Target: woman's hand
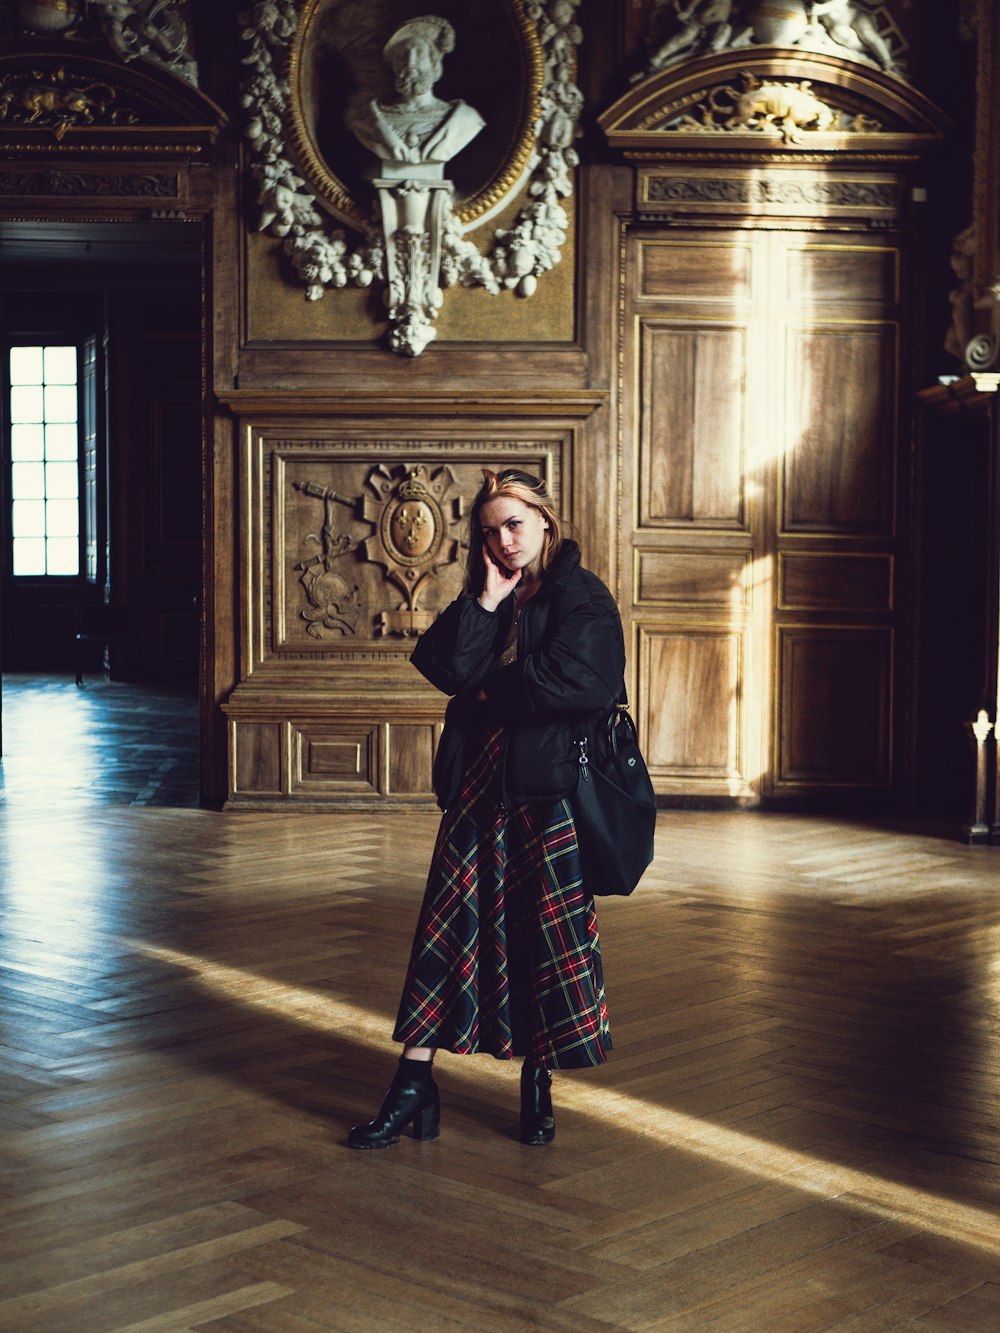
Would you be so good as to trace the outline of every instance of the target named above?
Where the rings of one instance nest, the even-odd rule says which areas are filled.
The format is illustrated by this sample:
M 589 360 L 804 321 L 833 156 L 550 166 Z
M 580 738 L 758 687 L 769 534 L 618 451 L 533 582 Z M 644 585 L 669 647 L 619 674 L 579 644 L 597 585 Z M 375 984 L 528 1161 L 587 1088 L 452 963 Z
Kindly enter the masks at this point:
M 494 612 L 505 599 L 511 595 L 521 579 L 522 570 L 515 570 L 510 576 L 499 566 L 492 556 L 485 542 L 482 547 L 485 571 L 484 588 L 478 599 L 479 604 L 487 611 Z

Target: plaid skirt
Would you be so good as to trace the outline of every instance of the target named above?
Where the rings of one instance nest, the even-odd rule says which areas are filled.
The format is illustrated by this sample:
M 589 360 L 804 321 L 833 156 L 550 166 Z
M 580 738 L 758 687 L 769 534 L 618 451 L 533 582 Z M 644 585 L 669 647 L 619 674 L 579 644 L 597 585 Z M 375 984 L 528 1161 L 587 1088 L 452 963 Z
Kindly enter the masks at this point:
M 485 1052 L 502 1059 L 525 1056 L 555 1069 L 603 1064 L 611 1045 L 594 900 L 583 891 L 576 833 L 569 801 L 531 802 L 505 811 L 496 799 L 502 732 L 491 733 L 465 776 L 456 803 L 441 821 L 394 1032 L 396 1041 L 464 1053 Z

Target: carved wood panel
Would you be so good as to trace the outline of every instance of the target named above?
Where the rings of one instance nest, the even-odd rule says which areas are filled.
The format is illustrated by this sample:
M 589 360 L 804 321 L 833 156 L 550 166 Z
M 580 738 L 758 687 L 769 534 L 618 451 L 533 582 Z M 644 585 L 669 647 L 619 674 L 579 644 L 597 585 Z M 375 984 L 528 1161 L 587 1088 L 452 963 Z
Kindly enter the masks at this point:
M 252 556 L 247 575 L 250 661 L 257 664 L 325 657 L 406 661 L 414 639 L 460 591 L 464 574 L 465 512 L 482 480 L 482 467 L 518 466 L 546 477 L 558 498 L 570 453 L 565 439 L 471 441 L 368 438 L 337 434 L 300 436 L 295 428 L 255 435 L 249 461 Z

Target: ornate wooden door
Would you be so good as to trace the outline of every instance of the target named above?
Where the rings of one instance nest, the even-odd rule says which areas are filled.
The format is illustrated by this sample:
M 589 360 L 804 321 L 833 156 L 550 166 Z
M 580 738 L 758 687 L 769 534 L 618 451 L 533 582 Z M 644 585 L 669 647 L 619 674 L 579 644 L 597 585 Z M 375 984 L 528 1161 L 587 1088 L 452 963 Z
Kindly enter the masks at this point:
M 623 568 L 631 571 L 630 629 L 640 724 L 654 781 L 662 794 L 752 799 L 836 790 L 886 791 L 899 774 L 892 724 L 899 704 L 900 581 L 907 470 L 899 445 L 905 406 L 903 277 L 908 260 L 899 236 L 887 233 L 787 229 L 636 227 L 627 238 L 624 312 L 622 429 L 626 443 Z

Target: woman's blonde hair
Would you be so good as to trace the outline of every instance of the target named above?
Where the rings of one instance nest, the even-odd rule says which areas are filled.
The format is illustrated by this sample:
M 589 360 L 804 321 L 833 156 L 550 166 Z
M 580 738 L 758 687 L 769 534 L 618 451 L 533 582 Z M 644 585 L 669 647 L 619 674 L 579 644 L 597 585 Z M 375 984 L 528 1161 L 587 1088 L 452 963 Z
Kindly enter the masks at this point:
M 536 476 L 518 469 L 505 469 L 498 473 L 483 468 L 484 481 L 474 501 L 469 515 L 466 590 L 476 596 L 482 591 L 485 581 L 485 566 L 482 551 L 484 541 L 480 520 L 480 512 L 485 505 L 496 499 L 505 497 L 515 499 L 539 511 L 548 525 L 544 534 L 539 563 L 540 571 L 543 575 L 558 553 L 563 541 L 563 526 L 544 481 Z

